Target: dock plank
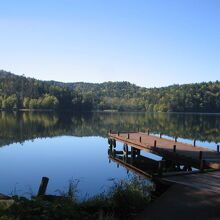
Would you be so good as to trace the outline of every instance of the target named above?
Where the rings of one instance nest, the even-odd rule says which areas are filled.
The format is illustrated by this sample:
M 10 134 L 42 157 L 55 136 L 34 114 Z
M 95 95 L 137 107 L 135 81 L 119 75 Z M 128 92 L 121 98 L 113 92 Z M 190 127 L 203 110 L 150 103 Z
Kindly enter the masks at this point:
M 162 178 L 164 181 L 176 183 L 187 186 L 191 186 L 190 187 L 213 192 L 220 194 L 220 171 L 212 171 L 214 172 L 205 173 L 201 173 L 193 174 L 185 176 L 174 176 L 170 177 Z
M 201 147 L 193 145 L 172 140 L 152 135 L 148 135 L 147 133 L 139 132 L 125 132 L 121 133 L 109 133 L 109 137 L 118 141 L 129 144 L 132 146 L 142 150 L 158 154 L 162 156 L 164 155 L 169 156 L 177 157 L 182 159 L 188 162 L 191 160 L 192 164 L 198 166 L 199 168 L 201 160 L 204 160 L 207 166 L 211 168 L 220 168 L 220 153 L 216 151 Z M 173 150 L 175 144 L 176 148 L 175 154 Z M 156 147 L 154 146 L 156 141 Z

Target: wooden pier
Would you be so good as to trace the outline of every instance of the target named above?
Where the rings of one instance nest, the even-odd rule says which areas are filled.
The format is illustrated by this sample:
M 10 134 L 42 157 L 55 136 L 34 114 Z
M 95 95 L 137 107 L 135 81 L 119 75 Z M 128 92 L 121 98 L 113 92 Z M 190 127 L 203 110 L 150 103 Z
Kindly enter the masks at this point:
M 172 140 L 162 137 L 162 135 L 158 136 L 150 135 L 149 132 L 145 133 L 141 132 L 121 132 L 113 133 L 109 132 L 109 144 L 114 147 L 116 145 L 116 141 L 122 142 L 124 144 L 132 147 L 136 149 L 152 153 L 161 156 L 167 160 L 171 160 L 182 164 L 189 165 L 196 168 L 201 170 L 209 168 L 220 169 L 220 159 L 219 146 L 217 145 L 216 151 L 201 147 L 197 146 L 195 139 L 193 144 L 189 144 L 178 142 L 178 139 L 176 138 Z
M 220 202 L 220 160 L 219 145 L 217 145 L 216 151 L 197 146 L 195 140 L 190 144 L 179 142 L 177 138 L 173 140 L 161 137 L 162 135 L 156 136 L 150 135 L 149 131 L 145 133 L 141 132 L 121 132 L 113 133 L 109 132 L 109 151 L 108 149 L 109 161 L 117 164 L 117 167 L 124 167 L 128 172 L 132 172 L 145 179 L 153 179 L 155 184 L 167 183 L 170 186 L 167 191 L 155 201 L 148 206 L 144 212 L 137 216 L 136 220 L 153 219 L 199 219 L 203 220 L 210 219 L 220 219 L 220 214 L 219 210 Z M 146 154 L 142 154 L 140 151 L 149 152 L 161 156 L 160 160 L 154 160 Z M 122 151 L 116 147 L 117 141 L 123 143 Z

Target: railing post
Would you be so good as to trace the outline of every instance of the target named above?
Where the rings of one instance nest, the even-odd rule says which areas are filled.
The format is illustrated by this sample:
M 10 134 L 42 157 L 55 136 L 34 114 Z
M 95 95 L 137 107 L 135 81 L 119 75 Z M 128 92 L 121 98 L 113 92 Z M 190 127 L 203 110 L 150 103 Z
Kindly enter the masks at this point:
M 217 145 L 217 152 L 219 152 L 219 145 Z
M 194 139 L 193 144 L 195 148 L 196 145 L 196 139 Z
M 147 132 L 149 136 L 150 133 L 149 128 Z
M 141 135 L 139 138 L 139 142 L 141 142 Z
M 176 152 L 176 145 L 173 145 L 173 152 Z
M 128 133 L 127 139 L 131 138 L 130 137 L 130 134 Z
M 175 139 L 175 142 L 177 142 L 178 137 L 173 138 Z
M 162 133 L 160 133 L 160 139 L 162 137 Z
M 154 142 L 154 147 L 156 148 L 157 143 L 155 139 Z
M 110 128 L 109 132 L 111 135 L 112 132 Z
M 120 132 L 118 130 L 118 136 L 120 136 Z

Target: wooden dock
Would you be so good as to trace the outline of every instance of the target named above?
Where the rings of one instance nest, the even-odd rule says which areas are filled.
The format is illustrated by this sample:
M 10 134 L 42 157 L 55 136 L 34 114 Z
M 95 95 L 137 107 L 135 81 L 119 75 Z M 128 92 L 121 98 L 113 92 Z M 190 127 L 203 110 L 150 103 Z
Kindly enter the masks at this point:
M 216 151 L 196 146 L 196 141 L 192 144 L 180 143 L 176 137 L 174 140 L 163 138 L 162 135 L 158 136 L 150 135 L 149 132 L 145 133 L 141 132 L 123 132 L 111 133 L 110 131 L 108 140 L 109 146 L 108 154 L 109 160 L 124 168 L 129 172 L 134 173 L 143 178 L 148 179 L 153 179 L 155 184 L 166 183 L 171 186 L 162 196 L 148 206 L 144 212 L 137 216 L 136 220 L 153 219 L 203 219 L 220 219 L 220 214 L 219 210 L 220 202 L 220 158 L 219 147 L 218 145 Z M 148 157 L 148 155 L 141 154 L 141 151 L 149 152 L 161 156 L 161 160 L 154 160 Z M 123 143 L 123 150 L 116 148 L 117 141 Z
M 196 146 L 196 141 L 194 141 L 194 144 L 189 144 L 178 142 L 178 139 L 176 138 L 172 140 L 162 137 L 162 135 L 158 136 L 150 135 L 149 133 L 137 132 L 121 132 L 113 133 L 109 132 L 109 144 L 115 147 L 117 141 L 122 142 L 126 146 L 130 146 L 137 149 L 155 154 L 161 156 L 167 160 L 171 160 L 183 164 L 189 165 L 193 167 L 197 168 L 201 170 L 209 168 L 213 168 L 218 169 L 220 168 L 220 160 L 219 145 L 216 151 L 201 147 Z

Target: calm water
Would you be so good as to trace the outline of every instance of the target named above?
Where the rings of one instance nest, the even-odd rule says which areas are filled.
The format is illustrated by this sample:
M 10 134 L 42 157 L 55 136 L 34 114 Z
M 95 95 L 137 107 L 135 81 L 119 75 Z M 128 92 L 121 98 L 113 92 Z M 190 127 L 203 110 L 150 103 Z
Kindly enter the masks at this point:
M 0 192 L 5 194 L 16 193 L 21 195 L 25 192 L 30 193 L 36 193 L 42 176 L 46 176 L 50 178 L 47 193 L 56 194 L 58 190 L 66 190 L 69 180 L 74 179 L 80 180 L 79 189 L 82 197 L 86 194 L 93 195 L 103 191 L 111 184 L 110 178 L 127 178 L 126 168 L 118 167 L 113 162 L 109 163 L 108 154 L 107 133 L 110 128 L 113 132 L 122 131 L 133 131 L 139 129 L 142 131 L 149 129 L 155 134 L 162 133 L 170 138 L 177 136 L 184 142 L 191 143 L 193 139 L 198 139 L 197 144 L 212 149 L 216 149 L 216 145 L 220 140 L 220 114 L 183 114 L 149 113 L 92 113 L 83 115 L 66 113 L 61 114 L 55 113 L 36 112 L 14 113 L 0 112 L 0 172 L 1 176 L 0 187 Z M 160 158 L 156 156 L 151 157 L 157 160 Z

